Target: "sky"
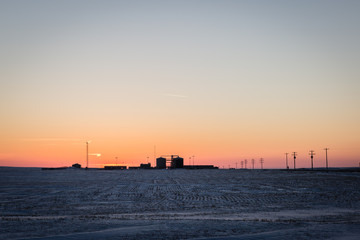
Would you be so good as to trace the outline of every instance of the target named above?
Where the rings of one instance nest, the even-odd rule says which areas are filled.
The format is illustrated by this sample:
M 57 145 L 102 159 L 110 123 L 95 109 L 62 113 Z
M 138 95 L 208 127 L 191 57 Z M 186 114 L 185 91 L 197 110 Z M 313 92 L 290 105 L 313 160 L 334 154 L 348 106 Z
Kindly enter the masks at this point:
M 285 152 L 298 152 L 296 167 L 310 167 L 309 150 L 315 150 L 314 167 L 325 167 L 325 147 L 329 148 L 329 167 L 359 167 L 360 157 L 360 1 L 343 0 L 339 1 L 228 1 L 132 1 L 14 1 L 0 0 L 0 166 L 43 167 L 69 166 L 76 162 L 86 166 L 86 141 L 89 141 L 89 167 L 99 167 L 110 164 L 133 166 L 148 162 L 154 165 L 154 156 L 174 154 L 184 157 L 184 163 L 211 164 L 222 167 L 239 167 L 241 161 L 255 159 L 255 168 L 260 168 L 259 159 L 264 157 L 264 168 L 285 168 Z M 293 160 L 289 154 L 289 167 L 293 168 Z

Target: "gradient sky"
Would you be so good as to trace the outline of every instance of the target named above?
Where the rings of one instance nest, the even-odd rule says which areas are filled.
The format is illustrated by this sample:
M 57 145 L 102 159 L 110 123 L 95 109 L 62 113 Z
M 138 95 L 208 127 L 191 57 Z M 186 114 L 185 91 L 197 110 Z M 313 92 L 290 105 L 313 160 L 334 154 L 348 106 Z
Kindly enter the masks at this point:
M 330 166 L 359 166 L 360 157 L 360 1 L 219 1 L 2 1 L 0 5 L 0 166 L 68 166 L 74 163 L 86 164 L 85 141 L 90 140 L 90 153 L 101 153 L 101 157 L 90 156 L 90 168 L 114 163 L 117 156 L 119 164 L 134 165 L 147 162 L 147 157 L 154 164 L 154 144 L 158 156 L 164 154 L 177 154 L 183 157 L 188 165 L 190 155 L 195 155 L 195 164 L 211 164 L 228 167 L 245 159 L 256 159 L 255 167 L 259 167 L 259 157 L 265 158 L 265 168 L 285 167 L 285 152 L 298 151 L 297 167 L 310 167 L 309 150 L 316 150 L 314 167 L 323 167 L 325 163 L 325 147 L 329 148 Z

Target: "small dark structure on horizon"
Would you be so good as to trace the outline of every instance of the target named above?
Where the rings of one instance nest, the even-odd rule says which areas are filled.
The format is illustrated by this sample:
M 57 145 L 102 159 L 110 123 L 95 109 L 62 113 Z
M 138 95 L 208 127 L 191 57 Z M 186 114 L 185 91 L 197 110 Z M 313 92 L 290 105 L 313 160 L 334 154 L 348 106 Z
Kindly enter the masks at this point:
M 129 168 L 127 169 L 132 170 L 137 170 L 141 168 L 137 166 L 129 166 Z
M 150 163 L 146 163 L 148 164 L 140 164 L 140 169 L 151 169 L 152 168 Z
M 186 169 L 218 169 L 218 167 L 214 167 L 214 165 L 184 165 L 183 168 Z
M 104 170 L 125 170 L 128 168 L 125 166 L 114 166 L 110 165 L 112 166 L 104 166 Z
M 52 168 L 40 168 L 43 170 L 65 170 L 69 168 L 67 167 L 56 167 Z
M 139 165 L 141 166 L 131 166 L 130 165 L 129 170 L 146 169 L 154 169 L 151 167 L 151 163 L 147 163 L 147 164 L 142 163 L 142 164 Z
M 80 170 L 81 166 L 81 165 L 77 163 L 76 163 L 71 166 L 74 168 L 79 168 Z

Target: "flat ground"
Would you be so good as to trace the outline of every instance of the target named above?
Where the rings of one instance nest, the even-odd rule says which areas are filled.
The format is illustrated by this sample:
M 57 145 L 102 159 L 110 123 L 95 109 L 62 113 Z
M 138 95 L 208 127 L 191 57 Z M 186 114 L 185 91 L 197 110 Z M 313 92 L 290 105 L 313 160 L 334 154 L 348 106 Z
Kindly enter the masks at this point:
M 130 170 L 123 171 L 86 170 L 69 170 L 46 171 L 28 168 L 0 168 L 0 239 L 118 239 L 345 239 L 360 239 L 360 172 L 347 173 L 335 172 L 291 172 L 275 170 Z

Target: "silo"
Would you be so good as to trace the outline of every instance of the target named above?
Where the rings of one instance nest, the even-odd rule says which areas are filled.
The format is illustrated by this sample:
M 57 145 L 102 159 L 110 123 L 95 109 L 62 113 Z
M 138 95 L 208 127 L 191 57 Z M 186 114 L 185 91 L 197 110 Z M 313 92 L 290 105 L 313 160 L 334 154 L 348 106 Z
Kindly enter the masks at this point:
M 166 158 L 160 157 L 156 159 L 156 168 L 161 169 L 166 169 Z
M 171 168 L 183 168 L 183 158 L 182 158 L 178 156 L 174 158 L 172 158 L 171 163 Z

